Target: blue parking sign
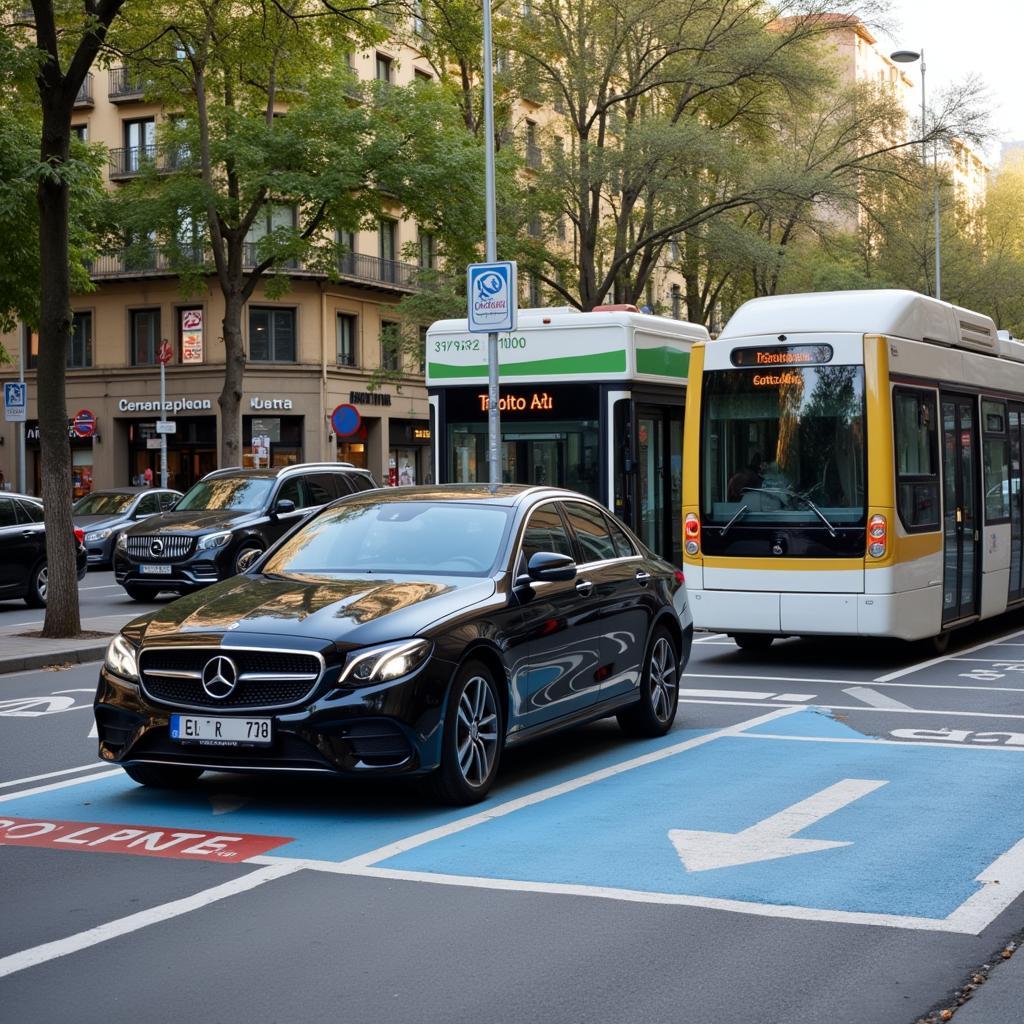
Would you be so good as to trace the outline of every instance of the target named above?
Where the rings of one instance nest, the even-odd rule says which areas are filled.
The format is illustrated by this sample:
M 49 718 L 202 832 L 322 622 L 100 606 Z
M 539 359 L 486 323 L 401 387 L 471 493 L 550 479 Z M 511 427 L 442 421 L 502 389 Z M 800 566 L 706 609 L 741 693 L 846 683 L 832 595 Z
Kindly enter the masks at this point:
M 517 264 L 513 261 L 500 261 L 491 263 L 470 264 L 467 269 L 468 327 L 469 332 L 489 332 L 510 331 L 515 329 L 517 308 Z
M 27 410 L 27 385 L 23 382 L 6 382 L 4 386 L 4 417 L 6 422 L 25 422 Z

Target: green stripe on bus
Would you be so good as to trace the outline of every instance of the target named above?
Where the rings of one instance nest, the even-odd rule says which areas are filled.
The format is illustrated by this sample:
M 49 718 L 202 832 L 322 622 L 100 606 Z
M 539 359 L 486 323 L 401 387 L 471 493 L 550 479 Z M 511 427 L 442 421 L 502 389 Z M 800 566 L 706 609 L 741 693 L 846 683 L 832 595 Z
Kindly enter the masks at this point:
M 667 346 L 662 346 L 655 348 L 638 348 L 636 352 L 637 369 L 638 373 L 687 379 L 690 359 L 689 353 Z
M 539 374 L 578 374 L 621 373 L 626 371 L 626 353 L 622 349 L 608 352 L 518 362 L 502 363 L 501 376 L 506 378 L 528 376 Z M 487 363 L 462 366 L 435 362 L 429 362 L 429 375 L 433 378 L 459 378 L 486 377 L 488 370 Z

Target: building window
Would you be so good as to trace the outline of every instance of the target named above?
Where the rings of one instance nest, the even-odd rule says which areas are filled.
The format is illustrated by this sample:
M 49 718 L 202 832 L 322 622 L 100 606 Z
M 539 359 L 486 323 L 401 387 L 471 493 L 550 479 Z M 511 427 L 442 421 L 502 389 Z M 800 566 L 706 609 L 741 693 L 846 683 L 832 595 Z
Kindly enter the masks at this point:
M 285 204 L 267 204 L 254 221 L 247 233 L 243 250 L 243 262 L 246 267 L 254 266 L 267 256 L 261 245 L 262 240 L 278 231 L 295 231 L 297 223 L 297 212 L 295 207 Z M 295 267 L 295 260 L 287 260 L 281 264 L 285 267 Z
M 433 75 L 426 71 L 416 68 L 414 71 L 414 82 L 428 83 L 433 81 Z
M 139 309 L 130 311 L 130 329 L 132 365 L 138 366 L 155 365 L 160 338 L 160 309 Z
M 295 309 L 259 307 L 250 306 L 249 311 L 249 357 L 251 361 L 296 363 L 296 332 L 295 327 L 296 313 Z
M 672 317 L 678 320 L 681 319 L 681 287 L 677 284 L 671 285 L 671 295 Z
M 425 325 L 420 325 L 418 331 L 419 340 L 418 357 L 418 372 L 425 375 L 426 369 L 426 356 L 428 327 Z
M 434 235 L 428 232 L 421 231 L 418 238 L 419 244 L 419 264 L 421 268 L 433 270 L 436 266 L 436 239 Z
M 537 123 L 527 120 L 525 128 L 525 157 L 527 166 L 533 169 L 540 169 L 542 161 L 541 151 L 537 139 Z
M 123 126 L 124 152 L 121 168 L 125 173 L 137 173 L 141 166 L 155 158 L 156 152 L 156 124 L 154 118 L 126 121 Z
M 379 227 L 379 255 L 382 260 L 393 261 L 397 260 L 397 234 L 398 222 L 389 218 L 382 218 Z
M 71 133 L 81 142 L 88 142 L 88 127 L 85 123 L 81 125 L 71 125 Z
M 400 338 L 399 325 L 394 322 L 381 320 L 380 345 L 381 349 L 380 356 L 380 363 L 382 368 L 389 371 L 399 371 L 400 364 L 399 342 Z
M 425 30 L 426 28 L 423 13 L 423 7 L 422 0 L 413 0 L 412 5 L 412 25 L 414 33 L 421 38 L 426 34 Z
M 351 314 L 337 313 L 337 365 L 342 366 L 348 366 L 353 367 L 357 365 L 356 355 L 357 317 Z
M 393 68 L 394 62 L 392 58 L 378 52 L 376 55 L 375 72 L 376 80 L 390 84 L 393 80 Z
M 67 368 L 84 368 L 92 366 L 92 312 L 87 312 L 73 313 L 73 321 L 67 354 Z
M 564 241 L 567 237 L 566 219 L 564 215 L 560 215 L 556 222 L 556 234 L 558 239 Z

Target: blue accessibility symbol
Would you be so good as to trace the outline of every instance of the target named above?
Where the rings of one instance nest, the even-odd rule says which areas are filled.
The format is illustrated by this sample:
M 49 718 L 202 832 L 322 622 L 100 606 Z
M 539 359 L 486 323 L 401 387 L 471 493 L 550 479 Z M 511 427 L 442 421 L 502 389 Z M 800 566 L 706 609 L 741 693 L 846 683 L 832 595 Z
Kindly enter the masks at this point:
M 467 268 L 468 328 L 470 332 L 488 332 L 509 331 L 515 328 L 517 305 L 517 278 L 516 265 L 512 260 L 492 263 L 472 264 Z

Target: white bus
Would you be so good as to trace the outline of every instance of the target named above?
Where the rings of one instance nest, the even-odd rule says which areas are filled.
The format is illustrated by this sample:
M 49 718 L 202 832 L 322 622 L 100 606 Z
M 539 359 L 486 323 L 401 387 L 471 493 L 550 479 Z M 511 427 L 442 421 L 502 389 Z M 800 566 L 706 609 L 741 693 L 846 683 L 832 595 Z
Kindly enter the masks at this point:
M 882 290 L 769 297 L 746 302 L 734 315 L 717 341 L 693 347 L 687 415 L 684 484 L 684 561 L 696 625 L 730 634 L 744 648 L 765 648 L 776 636 L 826 634 L 935 638 L 940 647 L 955 627 L 1000 613 L 1024 601 L 1021 470 L 1024 423 L 1024 344 L 998 335 L 991 318 L 907 291 Z
M 601 307 L 587 314 L 565 308 L 519 310 L 517 330 L 499 337 L 502 481 L 571 487 L 600 501 L 627 523 L 655 551 L 680 566 L 683 411 L 692 344 L 709 340 L 704 327 L 635 311 L 635 307 Z M 433 323 L 426 337 L 427 383 L 430 397 L 436 480 L 440 482 L 487 481 L 487 336 L 468 333 L 466 319 Z

